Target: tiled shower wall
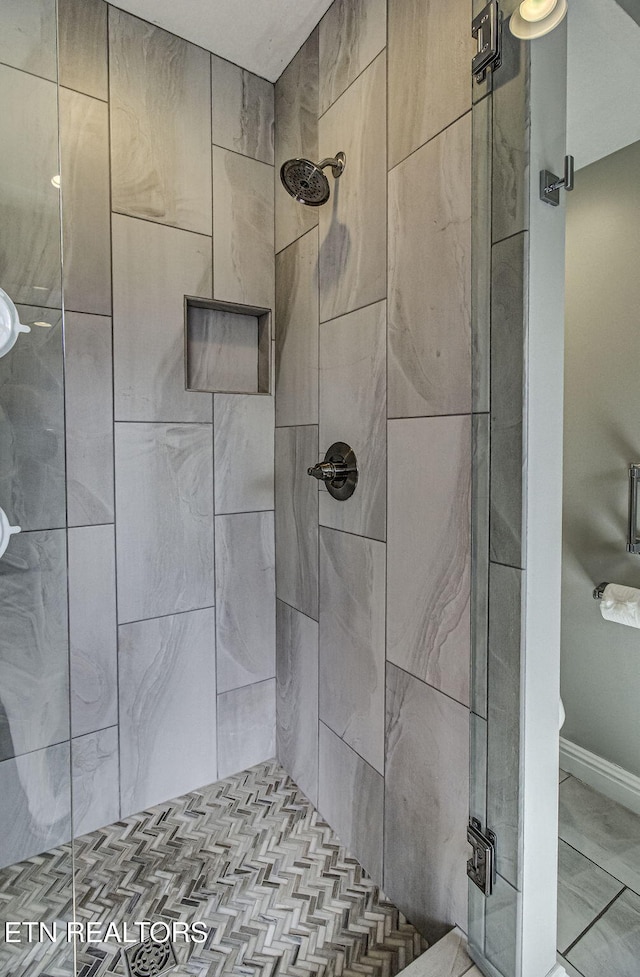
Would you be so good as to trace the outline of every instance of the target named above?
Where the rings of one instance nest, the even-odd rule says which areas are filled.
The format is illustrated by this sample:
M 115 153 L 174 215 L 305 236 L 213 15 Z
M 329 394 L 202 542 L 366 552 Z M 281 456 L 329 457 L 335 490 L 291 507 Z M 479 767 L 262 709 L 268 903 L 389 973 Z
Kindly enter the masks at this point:
M 432 940 L 456 922 L 467 929 L 466 830 L 469 798 L 470 650 L 470 504 L 472 417 L 471 285 L 471 4 L 465 0 L 336 0 L 276 85 L 276 454 L 277 742 L 279 759 L 389 896 Z M 331 184 L 331 201 L 317 210 L 296 205 L 278 184 L 278 168 L 287 157 L 330 157 L 340 150 L 347 154 L 345 174 Z M 361 476 L 355 495 L 344 504 L 335 501 L 305 473 L 336 439 L 353 445 Z
M 273 85 L 99 0 L 59 0 L 59 86 L 54 59 L 40 53 L 55 50 L 55 0 L 12 4 L 10 37 L 0 51 L 3 85 L 24 89 L 24 111 L 43 117 L 38 148 L 23 144 L 15 165 L 42 166 L 38 178 L 53 200 L 36 229 L 40 244 L 19 249 L 25 261 L 34 261 L 33 281 L 44 280 L 42 235 L 49 235 L 55 252 L 57 198 L 49 182 L 55 170 L 56 95 L 60 110 L 64 259 L 65 381 L 63 386 L 59 289 L 14 296 L 19 302 L 49 306 L 38 316 L 54 325 L 29 337 L 40 346 L 3 361 L 12 423 L 2 502 L 11 521 L 23 525 L 1 567 L 2 750 L 0 771 L 5 865 L 70 838 L 69 759 L 71 755 L 74 830 L 77 835 L 260 761 L 275 751 L 274 397 L 185 392 L 183 357 L 183 295 L 274 308 Z M 20 127 L 21 119 L 7 114 L 2 125 Z M 20 219 L 11 233 L 25 233 L 30 222 Z M 66 515 L 65 454 L 63 404 L 66 409 Z M 13 653 L 28 648 L 18 664 Z

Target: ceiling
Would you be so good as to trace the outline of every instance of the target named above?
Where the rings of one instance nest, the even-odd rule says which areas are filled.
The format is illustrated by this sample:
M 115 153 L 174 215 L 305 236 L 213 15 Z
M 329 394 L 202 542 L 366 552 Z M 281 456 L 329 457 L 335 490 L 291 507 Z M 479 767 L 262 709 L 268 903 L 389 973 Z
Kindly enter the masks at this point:
M 330 5 L 333 0 L 117 0 L 114 5 L 201 46 L 271 81 L 276 81 Z

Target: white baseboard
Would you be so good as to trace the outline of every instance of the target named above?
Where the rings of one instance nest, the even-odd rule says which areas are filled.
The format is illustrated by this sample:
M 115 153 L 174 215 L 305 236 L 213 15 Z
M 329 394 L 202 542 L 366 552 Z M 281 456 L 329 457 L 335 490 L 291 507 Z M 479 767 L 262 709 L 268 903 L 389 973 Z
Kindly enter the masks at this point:
M 597 791 L 640 815 L 640 778 L 612 763 L 560 736 L 560 767 Z

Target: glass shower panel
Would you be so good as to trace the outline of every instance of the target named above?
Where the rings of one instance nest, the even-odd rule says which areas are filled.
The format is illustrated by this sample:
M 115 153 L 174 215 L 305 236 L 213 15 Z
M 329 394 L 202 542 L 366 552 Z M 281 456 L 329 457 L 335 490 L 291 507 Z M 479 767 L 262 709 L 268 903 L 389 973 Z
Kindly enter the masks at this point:
M 66 976 L 73 974 L 73 945 L 67 942 L 67 923 L 73 916 L 68 624 L 63 333 L 59 169 L 56 0 L 4 0 L 0 7 L 0 284 L 5 323 L 14 311 L 27 330 L 18 333 L 15 344 L 0 340 L 4 354 L 0 358 L 0 505 L 10 526 L 21 528 L 10 536 L 0 562 L 0 960 L 1 973 Z

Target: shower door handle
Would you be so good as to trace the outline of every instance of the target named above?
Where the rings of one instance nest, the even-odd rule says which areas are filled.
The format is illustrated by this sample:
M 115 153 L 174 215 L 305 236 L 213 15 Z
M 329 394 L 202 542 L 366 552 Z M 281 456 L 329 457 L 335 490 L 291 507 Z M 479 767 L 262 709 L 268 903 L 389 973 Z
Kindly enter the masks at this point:
M 627 552 L 635 554 L 640 554 L 640 537 L 638 531 L 638 489 L 640 482 L 640 464 L 631 464 L 629 467 L 629 520 L 628 531 Z

